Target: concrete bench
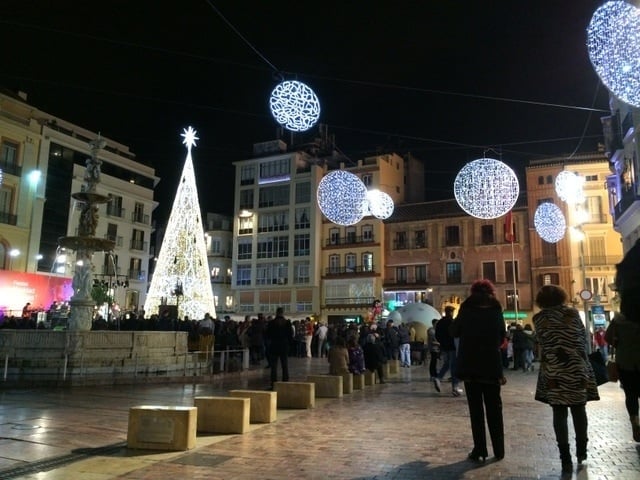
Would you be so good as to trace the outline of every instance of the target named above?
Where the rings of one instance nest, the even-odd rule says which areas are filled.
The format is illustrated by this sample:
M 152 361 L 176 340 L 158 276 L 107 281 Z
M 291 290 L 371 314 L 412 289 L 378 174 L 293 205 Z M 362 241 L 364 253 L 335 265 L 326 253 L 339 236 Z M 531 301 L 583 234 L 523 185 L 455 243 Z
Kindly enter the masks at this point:
M 349 373 L 346 373 L 342 375 L 343 381 L 343 394 L 350 394 L 353 392 L 354 386 L 353 378 L 353 374 Z
M 390 362 L 392 361 L 388 361 L 384 363 L 383 364 L 383 373 L 385 378 L 389 378 L 391 371 Z
M 280 408 L 303 409 L 315 408 L 315 383 L 311 382 L 274 382 L 274 389 L 277 393 L 277 407 Z
M 353 375 L 353 389 L 356 390 L 363 390 L 365 386 L 365 379 L 364 374 L 356 374 L 358 375 Z
M 197 409 L 197 429 L 199 432 L 220 433 L 244 433 L 249 430 L 250 418 L 250 398 L 242 398 L 215 396 L 194 397 L 194 404 Z
M 384 372 L 388 374 L 388 375 L 393 374 L 398 374 L 400 370 L 400 361 L 398 360 L 389 360 L 387 363 L 389 367 L 388 372 Z
M 229 392 L 232 397 L 246 398 L 250 398 L 250 423 L 271 423 L 277 420 L 277 392 L 273 391 L 247 390 L 232 390 Z
M 318 398 L 339 398 L 343 396 L 343 377 L 340 375 L 307 375 L 307 381 L 315 383 L 315 396 Z
M 134 449 L 167 450 L 176 451 L 193 449 L 196 445 L 197 413 L 197 407 L 169 406 L 135 406 L 130 408 L 127 435 L 127 447 Z
M 376 379 L 376 373 L 375 371 L 365 370 L 364 374 L 363 372 L 364 382 L 365 386 L 369 386 L 377 384 Z

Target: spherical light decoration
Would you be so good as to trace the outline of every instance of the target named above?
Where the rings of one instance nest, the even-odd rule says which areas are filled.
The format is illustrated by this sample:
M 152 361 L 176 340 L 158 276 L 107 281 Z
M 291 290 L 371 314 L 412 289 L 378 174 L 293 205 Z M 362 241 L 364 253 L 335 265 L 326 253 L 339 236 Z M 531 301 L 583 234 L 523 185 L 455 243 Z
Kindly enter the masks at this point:
M 564 215 L 558 206 L 549 202 L 544 202 L 539 205 L 534 214 L 534 224 L 536 231 L 541 238 L 547 242 L 552 243 L 556 243 L 564 237 L 566 230 L 566 221 Z
M 367 193 L 366 187 L 359 177 L 349 172 L 342 170 L 334 170 L 325 175 L 319 184 L 317 194 L 317 200 L 319 207 L 322 212 L 331 222 L 345 226 L 353 225 L 359 222 L 363 217 L 365 213 L 365 205 Z
M 582 203 L 585 199 L 583 186 L 584 187 L 585 178 L 567 170 L 562 170 L 557 176 L 555 182 L 555 189 L 557 194 L 561 200 L 571 204 Z
M 270 108 L 273 116 L 278 123 L 290 131 L 301 132 L 308 130 L 318 121 L 320 114 L 320 104 L 318 98 L 310 87 L 303 83 L 298 81 L 283 81 L 275 87 L 271 93 L 270 100 Z
M 367 199 L 365 211 L 365 216 L 370 214 L 380 219 L 386 219 L 390 217 L 394 210 L 394 203 L 392 198 L 386 193 L 376 189 L 367 191 Z
M 516 175 L 513 170 L 501 161 L 489 158 L 482 158 L 470 162 L 461 169 L 454 182 L 454 193 L 456 200 L 462 209 L 471 216 L 483 219 L 492 219 L 505 215 L 515 204 L 519 194 L 519 185 Z
M 636 107 L 640 107 L 640 10 L 634 6 L 623 1 L 611 1 L 604 4 L 595 11 L 587 30 L 587 46 L 590 60 L 596 72 L 602 81 L 613 94 L 625 102 Z

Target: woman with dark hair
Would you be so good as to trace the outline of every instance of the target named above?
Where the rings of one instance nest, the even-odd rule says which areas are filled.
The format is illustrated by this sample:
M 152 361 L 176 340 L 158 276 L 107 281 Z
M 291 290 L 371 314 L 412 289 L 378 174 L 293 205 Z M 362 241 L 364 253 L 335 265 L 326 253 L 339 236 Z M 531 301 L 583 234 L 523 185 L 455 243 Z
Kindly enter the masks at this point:
M 625 256 L 622 262 L 617 265 L 616 284 L 621 301 L 620 309 L 621 313 L 614 317 L 605 334 L 605 339 L 607 343 L 615 348 L 615 359 L 621 384 L 625 394 L 625 405 L 630 418 L 633 440 L 640 443 L 639 399 L 640 395 L 640 264 L 640 239 Z
M 501 387 L 505 382 L 500 347 L 505 336 L 505 325 L 501 305 L 496 298 L 493 284 L 488 280 L 478 280 L 473 283 L 470 289 L 470 296 L 462 303 L 457 316 L 451 327 L 451 334 L 459 339 L 456 376 L 464 381 L 470 416 L 474 447 L 468 457 L 471 461 L 484 462 L 488 456 L 485 427 L 485 414 L 495 458 L 499 460 L 504 459 L 504 431 L 502 411 Z
M 567 420 L 570 409 L 575 433 L 577 462 L 581 464 L 587 457 L 587 426 L 586 401 L 599 400 L 595 376 L 586 353 L 586 332 L 577 310 L 567 305 L 568 296 L 561 287 L 554 285 L 545 285 L 539 291 L 535 300 L 541 311 L 534 315 L 533 320 L 538 341 L 541 351 L 540 368 L 535 396 L 536 400 L 549 404 L 553 410 L 553 426 L 560 454 L 563 474 L 572 473 L 573 467 L 569 444 Z

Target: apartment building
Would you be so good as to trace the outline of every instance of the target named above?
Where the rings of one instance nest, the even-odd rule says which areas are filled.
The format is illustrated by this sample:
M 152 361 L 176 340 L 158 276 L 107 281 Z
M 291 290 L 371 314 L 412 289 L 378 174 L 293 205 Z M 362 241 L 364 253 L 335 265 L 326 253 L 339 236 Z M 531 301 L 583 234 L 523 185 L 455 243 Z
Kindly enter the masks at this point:
M 233 221 L 231 216 L 210 212 L 203 215 L 205 226 L 205 242 L 212 289 L 216 313 L 219 317 L 234 311 L 234 296 L 231 288 L 232 276 L 233 241 Z

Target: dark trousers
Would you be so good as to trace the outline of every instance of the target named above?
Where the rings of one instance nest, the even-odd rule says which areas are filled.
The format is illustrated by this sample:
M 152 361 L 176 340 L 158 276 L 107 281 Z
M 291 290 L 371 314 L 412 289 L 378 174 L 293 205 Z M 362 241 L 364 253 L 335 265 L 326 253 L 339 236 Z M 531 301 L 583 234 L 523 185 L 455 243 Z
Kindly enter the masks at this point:
M 430 377 L 434 379 L 437 375 L 437 364 L 439 357 L 439 352 L 430 352 L 430 358 L 429 369 Z
M 620 381 L 625 394 L 625 405 L 630 417 L 639 415 L 640 380 L 640 372 L 625 370 L 618 368 L 619 371 Z
M 289 381 L 288 358 L 288 347 L 275 348 L 271 345 L 270 352 L 269 361 L 271 369 L 271 383 L 277 382 L 277 377 L 278 359 L 282 368 L 282 381 Z
M 586 412 L 585 404 L 580 404 L 571 406 L 559 405 L 553 405 L 553 425 L 558 445 L 568 445 L 569 441 L 568 428 L 568 411 L 570 408 L 575 433 L 576 445 L 586 445 L 587 441 L 587 428 L 588 424 Z
M 465 382 L 465 389 L 470 415 L 472 433 L 474 445 L 474 453 L 480 456 L 488 456 L 487 449 L 485 422 L 485 411 L 486 413 L 486 421 L 491 439 L 494 455 L 500 458 L 504 457 L 504 431 L 502 411 L 502 403 L 500 393 L 501 386 L 497 383 Z

